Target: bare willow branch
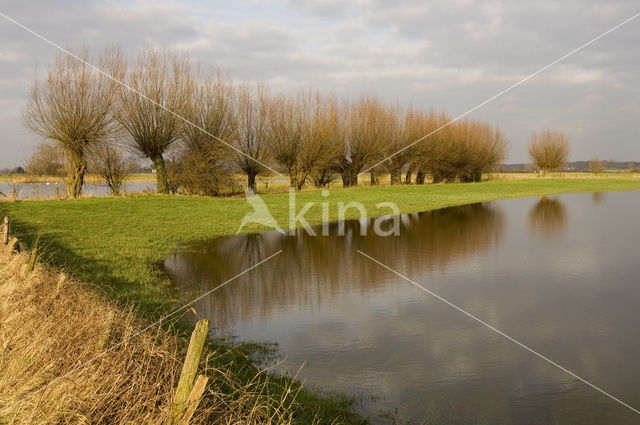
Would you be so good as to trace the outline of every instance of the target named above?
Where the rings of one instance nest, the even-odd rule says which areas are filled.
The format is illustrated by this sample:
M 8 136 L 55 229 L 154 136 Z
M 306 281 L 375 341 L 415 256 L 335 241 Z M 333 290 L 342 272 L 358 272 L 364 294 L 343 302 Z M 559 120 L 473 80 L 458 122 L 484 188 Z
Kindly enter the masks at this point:
M 266 170 L 260 163 L 266 163 L 269 155 L 270 128 L 269 121 L 272 104 L 269 93 L 263 84 L 259 83 L 254 86 L 244 84 L 239 86 L 236 91 L 237 106 L 236 113 L 236 130 L 231 140 L 234 147 L 240 151 L 233 154 L 232 160 L 237 168 L 247 175 L 248 188 L 255 192 L 256 188 L 256 176 Z
M 63 150 L 69 167 L 67 189 L 69 196 L 78 197 L 81 193 L 87 166 L 87 154 L 89 147 L 104 142 L 118 130 L 113 116 L 114 104 L 119 88 L 117 83 L 92 69 L 88 64 L 92 61 L 86 48 L 78 54 L 83 62 L 65 54 L 58 55 L 45 80 L 35 79 L 29 102 L 23 113 L 24 122 L 27 127 L 42 137 L 55 141 Z M 108 49 L 97 60 L 99 68 L 105 70 L 116 78 L 121 78 L 123 71 L 119 51 L 115 49 Z
M 342 140 L 342 156 L 339 163 L 339 167 L 345 187 L 357 185 L 358 173 L 369 163 L 377 162 L 381 158 L 382 147 L 385 140 L 383 135 L 384 125 L 384 106 L 377 98 L 363 98 L 349 106 L 345 114 L 347 118 L 346 130 Z
M 237 105 L 234 98 L 234 89 L 232 83 L 218 71 L 211 73 L 206 73 L 198 71 L 191 83 L 189 101 L 185 104 L 184 117 L 199 127 L 188 125 L 182 126 L 181 137 L 183 143 L 182 150 L 177 156 L 175 184 L 180 186 L 188 193 L 216 196 L 220 193 L 222 186 L 229 185 L 231 178 L 231 170 L 229 164 L 232 150 L 218 140 L 231 140 L 236 130 L 236 109 Z
M 99 174 L 103 179 L 109 188 L 112 195 L 116 196 L 120 194 L 120 191 L 123 184 L 132 173 L 134 168 L 134 163 L 128 155 L 122 143 L 116 140 L 112 140 L 96 145 L 90 149 L 89 164 L 91 171 Z
M 145 50 L 127 72 L 126 83 L 135 90 L 121 90 L 118 120 L 126 131 L 130 145 L 135 150 L 153 162 L 156 171 L 157 189 L 159 193 L 169 193 L 164 153 L 179 140 L 181 126 L 183 122 L 179 117 L 188 101 L 190 90 L 190 62 L 188 57 L 165 50 Z M 142 93 L 144 97 L 137 93 Z

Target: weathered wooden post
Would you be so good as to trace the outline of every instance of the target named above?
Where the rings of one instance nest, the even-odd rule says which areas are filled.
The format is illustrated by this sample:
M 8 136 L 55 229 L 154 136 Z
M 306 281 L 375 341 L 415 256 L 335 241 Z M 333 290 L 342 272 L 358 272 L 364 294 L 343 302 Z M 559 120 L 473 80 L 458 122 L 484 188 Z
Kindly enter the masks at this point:
M 190 422 L 200 402 L 202 396 L 205 390 L 209 378 L 204 375 L 198 375 L 198 376 L 192 390 L 189 395 L 186 405 L 186 408 L 181 420 L 180 419 L 179 425 L 189 425 Z
M 8 250 L 6 250 L 10 253 L 12 253 L 14 249 L 14 246 L 17 244 L 18 240 L 16 237 L 12 237 L 14 238 L 11 238 L 8 244 Z
M 105 326 L 103 330 L 100 335 L 97 346 L 98 350 L 102 350 L 106 348 L 108 343 L 111 336 L 114 319 L 114 311 L 110 310 L 107 315 L 105 322 Z
M 3 225 L 3 243 L 4 245 L 8 245 L 9 240 L 10 222 L 9 217 L 5 216 L 4 218 Z
M 67 280 L 67 276 L 63 273 L 61 273 L 58 280 L 54 294 L 53 299 L 57 299 L 60 294 L 61 294 L 62 290 L 65 285 Z
M 31 255 L 25 272 L 24 278 L 28 277 L 30 273 L 34 270 L 37 259 L 37 246 L 31 251 Z
M 170 425 L 179 425 L 189 407 L 188 401 L 190 393 L 194 387 L 194 382 L 205 342 L 207 337 L 209 326 L 209 320 L 205 319 L 198 321 L 191 336 L 185 360 L 173 400 L 168 423 Z

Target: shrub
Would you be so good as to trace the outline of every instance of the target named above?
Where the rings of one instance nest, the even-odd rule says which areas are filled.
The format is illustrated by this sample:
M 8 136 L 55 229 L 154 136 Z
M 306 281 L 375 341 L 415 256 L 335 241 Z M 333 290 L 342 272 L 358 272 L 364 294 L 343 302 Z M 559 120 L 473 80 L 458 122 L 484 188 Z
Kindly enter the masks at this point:
M 528 145 L 528 151 L 531 158 L 534 163 L 540 170 L 540 177 L 544 177 L 551 170 L 560 168 L 566 163 L 569 153 L 569 138 L 563 133 L 550 130 L 543 130 L 539 133 L 533 132 L 530 137 Z

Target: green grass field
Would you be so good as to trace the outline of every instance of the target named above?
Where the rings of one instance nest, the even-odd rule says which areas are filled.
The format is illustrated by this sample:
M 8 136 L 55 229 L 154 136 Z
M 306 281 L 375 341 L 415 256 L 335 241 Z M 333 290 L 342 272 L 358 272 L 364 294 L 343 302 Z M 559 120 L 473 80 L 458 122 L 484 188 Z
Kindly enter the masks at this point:
M 87 198 L 75 200 L 63 200 L 0 202 L 0 213 L 11 217 L 16 232 L 26 244 L 33 244 L 36 238 L 53 264 L 71 271 L 83 280 L 96 284 L 114 298 L 126 303 L 133 303 L 144 311 L 168 308 L 173 301 L 169 295 L 169 282 L 161 271 L 162 260 L 181 242 L 232 234 L 236 232 L 244 215 L 252 209 L 243 197 L 225 198 L 162 196 L 152 195 L 121 198 Z M 326 198 L 319 190 L 296 192 L 296 205 L 299 210 L 306 202 L 317 202 L 305 216 L 311 225 L 322 223 L 321 202 L 329 202 L 330 219 L 337 219 L 338 203 L 357 201 L 365 206 L 370 217 L 388 214 L 390 209 L 376 209 L 376 203 L 388 201 L 396 203 L 402 213 L 414 212 L 498 199 L 573 192 L 632 190 L 640 189 L 640 179 L 619 178 L 595 179 L 533 179 L 501 180 L 467 184 L 382 186 L 331 190 Z M 262 195 L 272 214 L 284 229 L 288 226 L 288 193 Z M 265 229 L 250 224 L 242 232 L 257 232 Z M 351 208 L 347 213 L 347 218 L 358 218 L 358 212 Z
M 142 315 L 152 317 L 167 311 L 178 301 L 172 295 L 170 282 L 163 270 L 163 260 L 180 242 L 233 234 L 237 231 L 243 217 L 252 207 L 242 198 L 213 198 L 152 195 L 111 198 L 86 198 L 75 200 L 0 202 L 0 216 L 11 216 L 14 231 L 27 246 L 37 245 L 45 260 L 72 273 L 80 279 L 93 284 L 102 292 L 124 304 L 134 305 Z M 296 192 L 296 205 L 299 210 L 307 201 L 316 203 L 305 216 L 310 224 L 322 223 L 321 202 L 329 202 L 330 219 L 337 219 L 338 203 L 357 201 L 365 206 L 370 217 L 389 214 L 389 209 L 376 209 L 376 203 L 395 202 L 402 213 L 416 212 L 464 204 L 509 198 L 580 192 L 598 192 L 640 189 L 640 179 L 621 176 L 617 178 L 585 178 L 509 179 L 466 184 L 386 186 L 331 190 L 325 198 L 319 190 Z M 321 398 L 305 393 L 301 401 L 309 406 L 309 411 L 321 407 L 327 421 L 345 413 L 348 405 L 347 401 Z M 272 214 L 284 229 L 288 227 L 289 205 L 287 193 L 262 195 Z M 244 228 L 243 233 L 265 230 L 254 225 Z M 358 211 L 350 209 L 346 218 L 358 218 Z

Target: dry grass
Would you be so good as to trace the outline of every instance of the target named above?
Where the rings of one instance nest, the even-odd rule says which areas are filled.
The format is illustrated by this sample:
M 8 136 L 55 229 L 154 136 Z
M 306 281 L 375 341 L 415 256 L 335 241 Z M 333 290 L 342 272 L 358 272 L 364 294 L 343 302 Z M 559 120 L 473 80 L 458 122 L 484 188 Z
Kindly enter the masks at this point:
M 185 340 L 170 330 L 156 327 L 127 342 L 95 361 L 30 397 L 33 392 L 129 337 L 145 326 L 132 312 L 120 310 L 85 285 L 67 278 L 39 262 L 29 277 L 24 277 L 30 253 L 11 251 L 2 245 L 0 249 L 0 424 L 165 424 L 186 349 Z M 288 388 L 275 392 L 270 391 L 273 384 L 262 371 L 248 384 L 242 384 L 224 367 L 213 368 L 214 360 L 222 358 L 224 349 L 206 347 L 199 372 L 210 377 L 204 399 L 190 424 L 287 424 L 292 422 L 292 405 L 296 392 Z

